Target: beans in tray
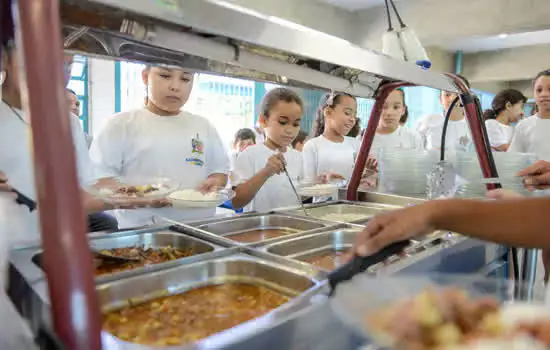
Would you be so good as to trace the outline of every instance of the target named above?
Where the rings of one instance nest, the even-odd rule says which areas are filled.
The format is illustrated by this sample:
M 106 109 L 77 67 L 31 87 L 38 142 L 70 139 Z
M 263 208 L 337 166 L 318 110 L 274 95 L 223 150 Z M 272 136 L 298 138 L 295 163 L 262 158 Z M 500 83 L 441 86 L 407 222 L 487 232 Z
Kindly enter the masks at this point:
M 155 248 L 141 246 L 135 247 L 126 247 L 101 250 L 101 254 L 133 258 L 139 257 L 140 261 L 122 264 L 114 262 L 102 261 L 100 263 L 96 268 L 95 273 L 97 275 L 101 275 L 130 270 L 148 265 L 157 264 L 166 262 L 194 255 L 193 249 L 189 248 L 175 248 L 171 246 L 167 246 Z
M 131 305 L 122 309 L 111 312 L 104 315 L 103 326 L 104 330 L 121 339 L 129 342 L 155 346 L 178 345 L 194 342 L 258 317 L 287 302 L 290 298 L 264 287 L 242 283 L 228 283 L 197 288 L 177 295 L 160 298 L 136 305 Z
M 406 350 L 444 350 L 489 349 L 547 349 L 550 345 L 550 310 L 545 310 L 539 306 L 520 302 L 502 305 L 495 299 L 491 298 L 474 299 L 465 292 L 456 288 L 449 288 L 440 290 L 431 289 L 423 292 L 415 297 L 367 315 L 365 328 L 381 343 L 391 343 L 394 348 Z

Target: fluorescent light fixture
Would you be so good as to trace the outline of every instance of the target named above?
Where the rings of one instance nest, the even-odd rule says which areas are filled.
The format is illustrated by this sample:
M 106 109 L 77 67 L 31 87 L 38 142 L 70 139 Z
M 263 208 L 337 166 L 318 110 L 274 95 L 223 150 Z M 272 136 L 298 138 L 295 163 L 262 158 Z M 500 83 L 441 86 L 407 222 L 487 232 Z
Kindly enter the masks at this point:
M 508 37 L 509 35 L 506 33 L 502 33 L 498 35 L 498 38 L 503 39 Z

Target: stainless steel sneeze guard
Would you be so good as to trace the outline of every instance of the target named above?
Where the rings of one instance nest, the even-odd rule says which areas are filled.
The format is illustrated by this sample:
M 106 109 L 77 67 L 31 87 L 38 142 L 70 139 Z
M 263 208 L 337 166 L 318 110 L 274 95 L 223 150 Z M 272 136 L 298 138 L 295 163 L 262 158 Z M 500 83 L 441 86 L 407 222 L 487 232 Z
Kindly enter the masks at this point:
M 356 96 L 372 97 L 383 79 L 394 79 L 445 90 L 458 92 L 456 86 L 442 74 L 423 70 L 411 63 L 395 60 L 376 52 L 361 48 L 345 40 L 335 37 L 276 18 L 260 14 L 236 5 L 229 1 L 213 0 L 175 0 L 167 1 L 145 0 L 98 0 L 88 1 L 62 0 L 62 16 L 66 38 L 65 45 L 67 50 L 82 51 L 87 54 L 134 61 L 179 66 L 196 71 L 227 75 L 315 89 L 346 91 Z

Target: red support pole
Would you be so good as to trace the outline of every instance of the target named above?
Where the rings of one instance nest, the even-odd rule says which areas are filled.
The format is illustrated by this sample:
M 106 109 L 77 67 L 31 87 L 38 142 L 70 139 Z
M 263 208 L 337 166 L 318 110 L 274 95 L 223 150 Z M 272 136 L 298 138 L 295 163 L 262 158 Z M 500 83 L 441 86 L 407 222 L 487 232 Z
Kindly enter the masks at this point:
M 381 86 L 376 94 L 375 101 L 363 138 L 359 153 L 357 156 L 353 172 L 348 185 L 346 196 L 348 200 L 353 201 L 357 200 L 358 196 L 357 192 L 366 163 L 366 161 L 371 149 L 372 143 L 374 139 L 384 103 L 390 93 L 397 88 L 406 86 L 410 86 L 413 84 L 402 82 L 392 82 Z
M 84 211 L 77 179 L 76 166 L 63 73 L 63 50 L 58 0 L 19 0 L 13 11 L 17 12 L 16 23 L 19 51 L 23 64 L 25 81 L 28 94 L 23 94 L 25 110 L 30 116 L 32 126 L 35 161 L 35 168 L 42 237 L 44 249 L 44 266 L 47 278 L 55 331 L 67 348 L 73 350 L 101 350 L 99 309 L 95 293 L 92 259 L 86 236 Z

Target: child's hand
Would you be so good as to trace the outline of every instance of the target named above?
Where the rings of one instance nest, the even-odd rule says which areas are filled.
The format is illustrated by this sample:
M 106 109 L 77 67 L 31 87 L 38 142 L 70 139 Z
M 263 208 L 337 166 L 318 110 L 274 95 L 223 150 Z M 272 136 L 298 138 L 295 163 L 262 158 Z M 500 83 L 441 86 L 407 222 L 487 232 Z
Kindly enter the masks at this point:
M 365 168 L 369 170 L 377 170 L 378 166 L 377 160 L 373 157 L 369 156 L 367 159 Z
M 336 173 L 328 172 L 328 173 L 320 175 L 317 177 L 317 181 L 321 183 L 328 183 L 333 180 L 345 180 L 345 178 L 341 175 Z
M 286 163 L 283 154 L 279 153 L 270 157 L 267 162 L 265 168 L 264 166 L 264 170 L 269 177 L 277 174 L 281 174 L 284 171 Z
M 497 190 L 488 191 L 486 196 L 490 199 L 507 199 L 520 198 L 524 197 L 522 195 L 510 190 L 504 189 L 495 189 Z
M 545 190 L 550 188 L 550 162 L 539 160 L 532 165 L 518 173 L 516 176 L 525 177 L 524 182 L 525 186 L 528 190 L 533 191 L 537 189 L 541 190 Z

